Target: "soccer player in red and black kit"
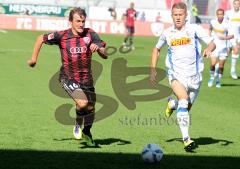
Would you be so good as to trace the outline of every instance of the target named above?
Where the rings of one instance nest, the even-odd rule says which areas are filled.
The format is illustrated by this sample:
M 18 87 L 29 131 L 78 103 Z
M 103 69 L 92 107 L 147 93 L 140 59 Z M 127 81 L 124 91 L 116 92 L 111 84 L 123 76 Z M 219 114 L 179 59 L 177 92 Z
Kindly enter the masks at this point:
M 95 146 L 95 143 L 93 139 L 90 130 L 92 126 L 94 120 L 94 116 L 96 97 L 95 90 L 93 84 L 93 80 L 91 68 L 91 63 L 92 53 L 97 52 L 102 58 L 107 59 L 107 55 L 105 51 L 105 47 L 106 43 L 99 38 L 98 34 L 89 28 L 85 28 L 86 13 L 84 9 L 78 8 L 73 8 L 70 12 L 69 17 L 69 21 L 71 28 L 61 31 L 57 31 L 52 33 L 40 35 L 37 39 L 35 43 L 34 48 L 31 59 L 28 60 L 29 66 L 34 67 L 37 61 L 38 56 L 43 43 L 50 45 L 58 45 L 60 50 L 61 56 L 62 65 L 60 71 L 60 76 L 59 80 L 65 90 L 71 97 L 75 101 L 76 105 L 76 123 L 73 130 L 74 135 L 76 139 L 84 138 L 88 146 Z M 82 125 L 85 127 L 82 130 Z
M 125 15 L 124 13 L 124 18 L 125 26 L 127 31 L 126 35 L 124 39 L 123 46 L 130 46 L 132 50 L 133 49 L 134 49 L 133 41 L 134 31 L 135 33 L 135 28 L 134 24 L 137 14 L 136 15 L 136 10 L 134 8 L 134 3 L 132 3 L 134 2 L 130 3 L 130 8 L 127 9 Z M 128 42 L 129 40 L 129 44 Z

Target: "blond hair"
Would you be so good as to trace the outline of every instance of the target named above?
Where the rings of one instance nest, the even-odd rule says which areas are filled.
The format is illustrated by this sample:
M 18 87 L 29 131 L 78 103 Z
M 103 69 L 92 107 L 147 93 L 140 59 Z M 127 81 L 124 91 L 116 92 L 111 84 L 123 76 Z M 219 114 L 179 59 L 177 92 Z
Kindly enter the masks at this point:
M 185 9 L 183 10 L 187 11 L 187 5 L 183 2 L 179 2 L 174 4 L 173 3 L 172 10 L 175 8 L 178 9 Z

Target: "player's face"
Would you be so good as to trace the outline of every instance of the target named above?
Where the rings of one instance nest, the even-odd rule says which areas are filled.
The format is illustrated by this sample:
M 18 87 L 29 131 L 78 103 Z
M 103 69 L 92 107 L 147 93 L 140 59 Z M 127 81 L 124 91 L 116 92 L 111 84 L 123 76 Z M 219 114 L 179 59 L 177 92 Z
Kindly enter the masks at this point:
M 130 8 L 133 9 L 134 7 L 134 3 L 130 3 Z
M 177 29 L 181 29 L 185 24 L 185 22 L 187 15 L 186 10 L 184 9 L 173 8 L 172 11 L 172 16 L 175 28 Z
M 216 14 L 219 22 L 222 22 L 224 18 L 224 12 L 222 11 L 218 11 Z
M 233 7 L 235 11 L 239 11 L 240 5 L 240 1 L 234 1 L 233 6 Z
M 72 22 L 70 21 L 71 26 L 73 31 L 73 33 L 77 35 L 77 34 L 81 34 L 83 31 L 85 26 L 85 22 L 86 18 L 83 16 L 78 15 L 80 14 L 75 13 L 73 16 L 73 20 Z

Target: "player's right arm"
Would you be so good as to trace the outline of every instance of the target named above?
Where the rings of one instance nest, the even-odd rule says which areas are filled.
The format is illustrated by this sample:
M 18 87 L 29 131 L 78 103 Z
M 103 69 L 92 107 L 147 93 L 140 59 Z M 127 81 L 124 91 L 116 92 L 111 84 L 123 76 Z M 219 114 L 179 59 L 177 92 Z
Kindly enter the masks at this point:
M 30 58 L 27 62 L 30 67 L 34 67 L 36 64 L 38 56 L 42 46 L 43 40 L 43 35 L 39 35 L 36 40 L 33 50 L 31 60 Z
M 166 38 L 165 33 L 162 33 L 159 38 L 158 42 L 154 48 L 153 48 L 151 57 L 150 70 L 150 80 L 152 84 L 156 84 L 156 79 L 157 73 L 156 68 L 158 61 L 159 56 L 161 47 L 166 43 Z
M 150 80 L 152 84 L 156 84 L 156 74 L 157 76 L 156 68 L 159 56 L 160 51 L 161 50 L 156 47 L 154 47 L 152 51 L 150 70 Z
M 36 41 L 34 47 L 31 59 L 30 59 L 27 61 L 29 66 L 34 67 L 36 65 L 39 54 L 40 51 L 43 43 L 47 44 L 48 45 L 59 45 L 60 42 L 65 32 L 66 31 L 62 31 L 58 32 L 52 32 L 47 34 L 43 34 L 38 36 Z

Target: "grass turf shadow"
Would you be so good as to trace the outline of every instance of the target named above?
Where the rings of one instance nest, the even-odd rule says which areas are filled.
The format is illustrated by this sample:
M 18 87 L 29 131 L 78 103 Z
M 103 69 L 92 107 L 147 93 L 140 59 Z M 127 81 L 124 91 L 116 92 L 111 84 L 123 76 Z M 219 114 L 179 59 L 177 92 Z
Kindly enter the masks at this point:
M 0 150 L 0 168 L 17 169 L 33 169 L 37 168 L 41 169 L 60 168 L 68 169 L 77 168 L 92 169 L 96 168 L 100 169 L 103 168 L 120 169 L 118 168 L 131 169 L 135 168 L 140 169 L 152 169 L 156 168 L 173 169 L 184 169 L 188 168 L 201 169 L 235 169 L 239 165 L 240 157 L 223 157 L 191 155 L 192 156 L 168 155 L 164 155 L 163 159 L 159 163 L 155 164 L 147 164 L 142 161 L 139 154 L 110 153 L 106 153 L 74 152 L 61 152 L 63 151 L 55 152 L 42 151 L 14 150 Z
M 101 148 L 102 145 L 110 145 L 115 143 L 117 145 L 122 145 L 131 144 L 131 142 L 129 141 L 116 138 L 99 139 L 94 139 L 94 140 L 96 144 L 96 146 L 95 147 L 91 147 L 87 146 L 83 139 L 77 140 L 74 138 L 63 138 L 59 139 L 52 139 L 55 141 L 73 141 L 73 140 L 80 143 L 81 147 L 80 145 L 80 148 Z
M 221 143 L 221 145 L 226 146 L 233 143 L 234 142 L 222 139 L 215 139 L 211 137 L 201 137 L 197 138 L 192 138 L 192 140 L 194 140 L 197 145 L 203 145 L 214 144 Z M 168 142 L 177 141 L 182 142 L 182 139 L 180 138 L 175 138 L 171 139 L 165 141 Z

